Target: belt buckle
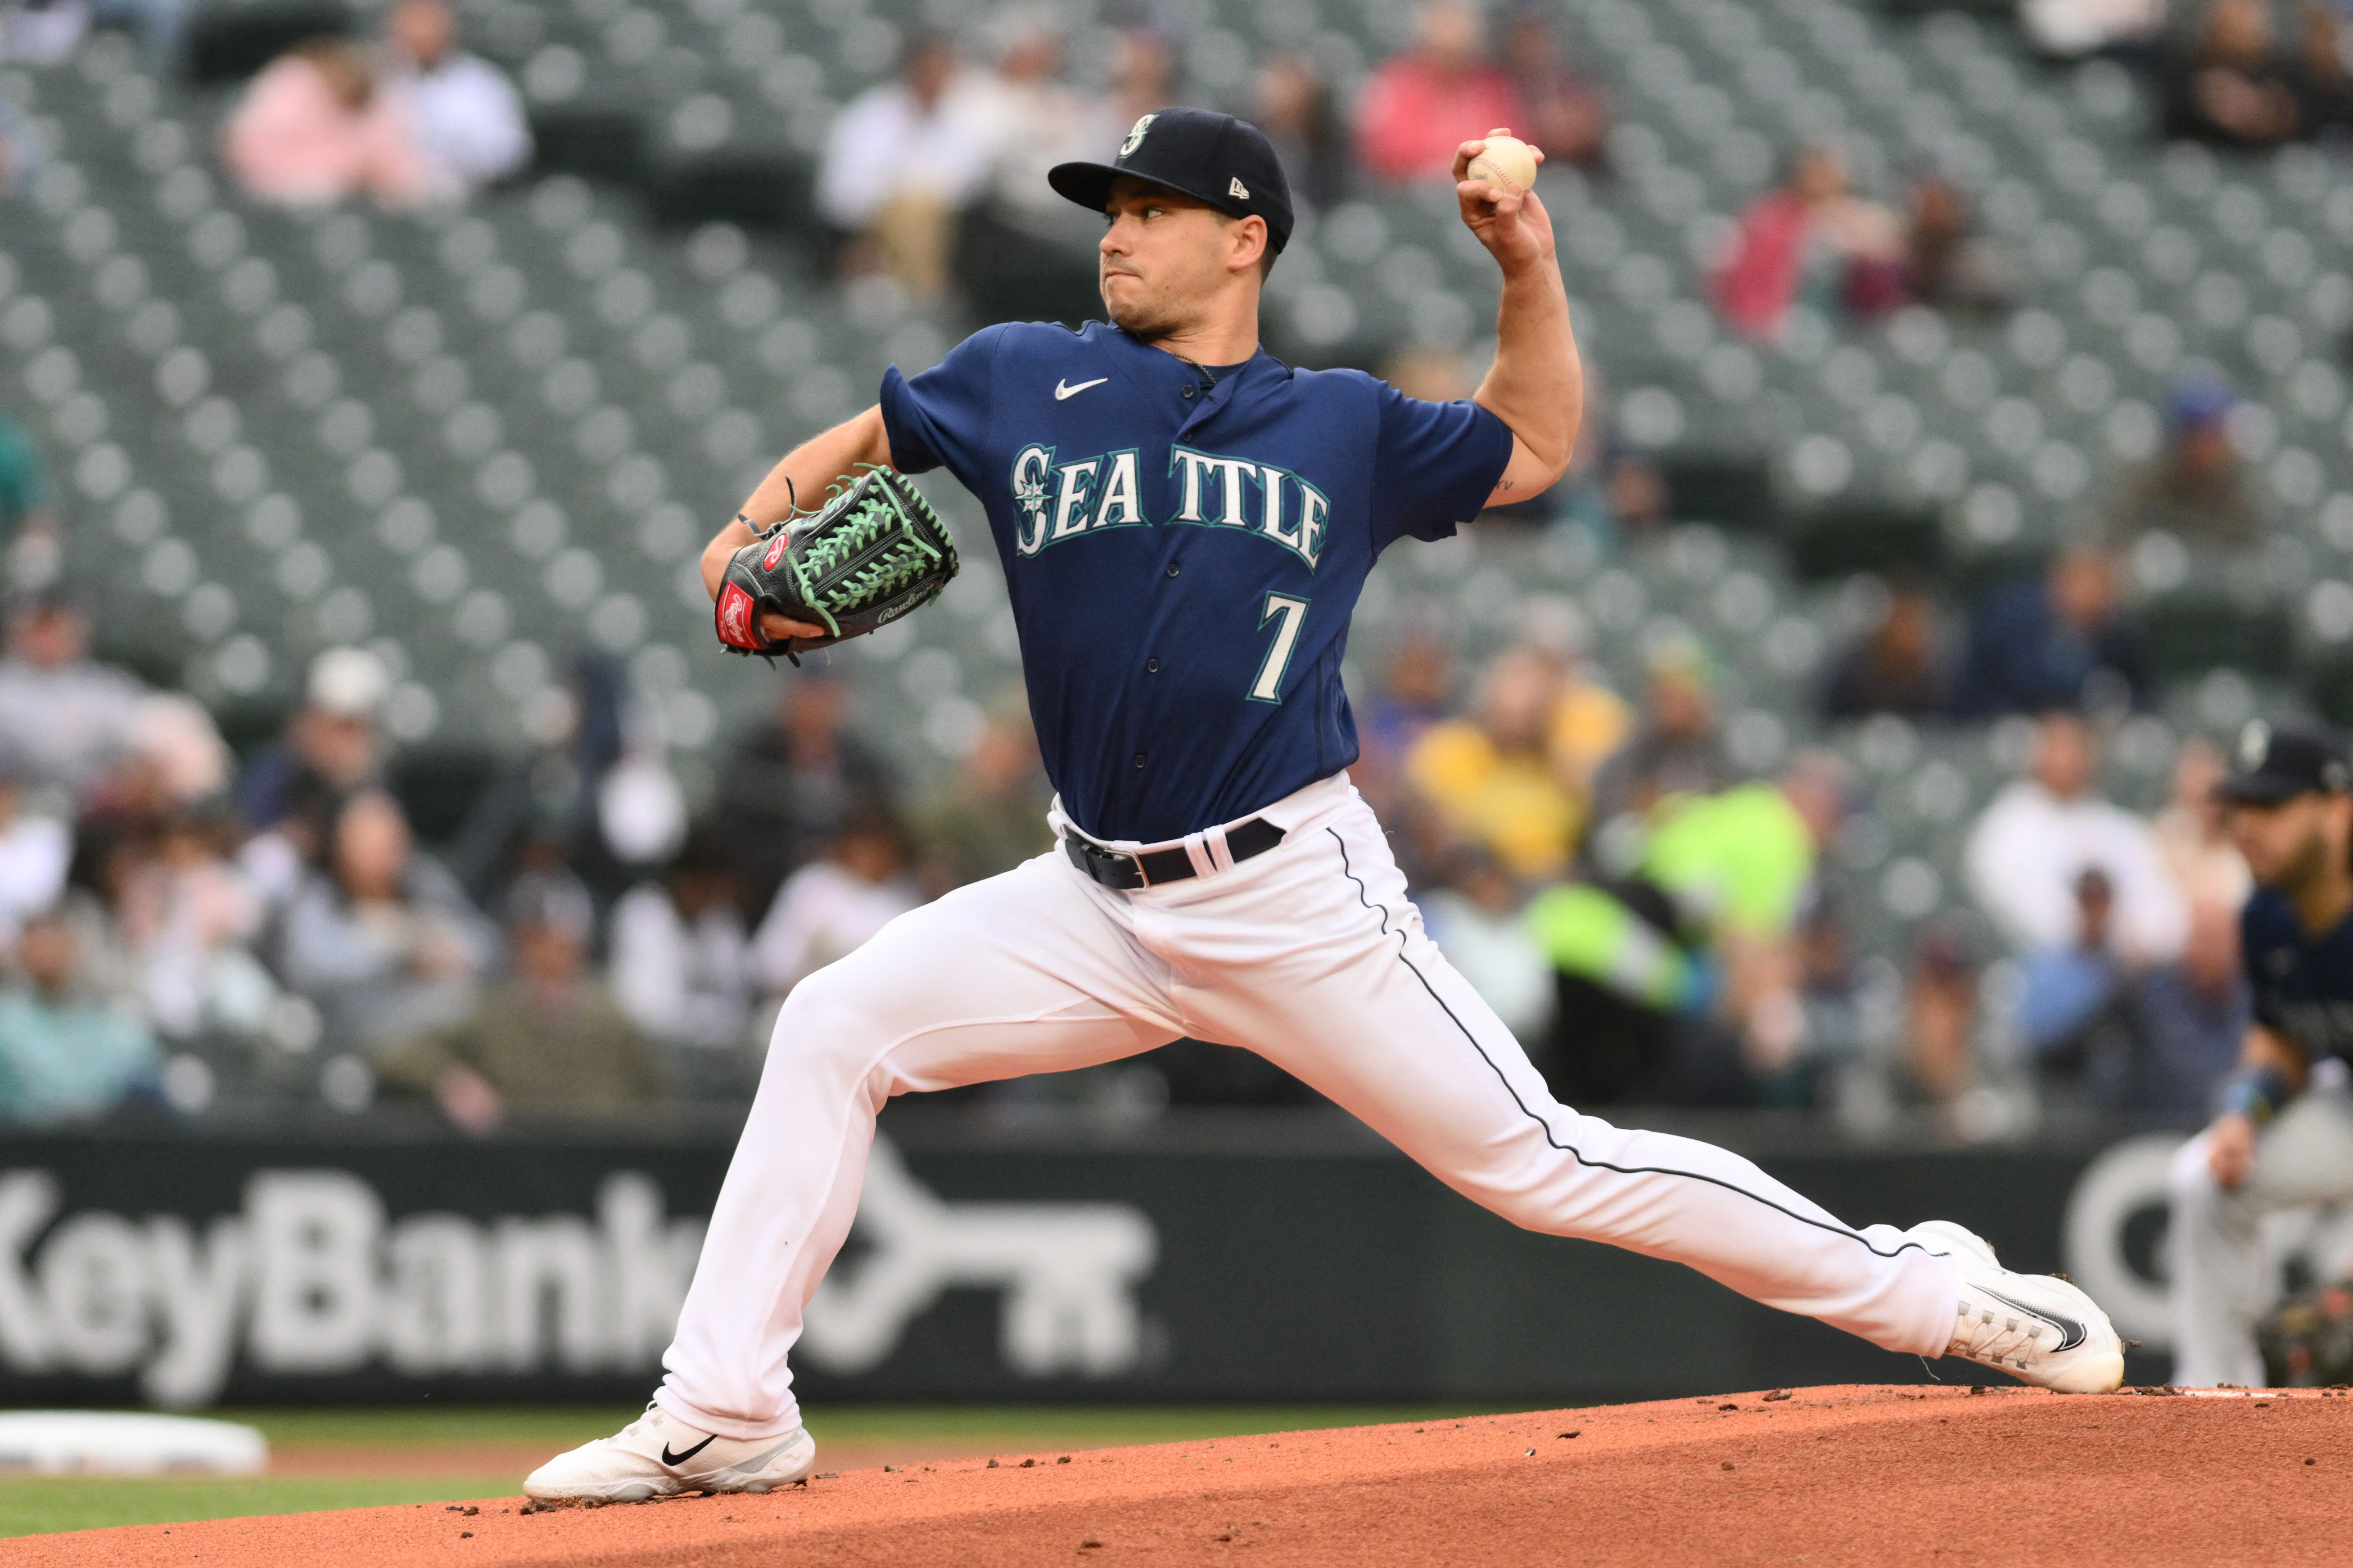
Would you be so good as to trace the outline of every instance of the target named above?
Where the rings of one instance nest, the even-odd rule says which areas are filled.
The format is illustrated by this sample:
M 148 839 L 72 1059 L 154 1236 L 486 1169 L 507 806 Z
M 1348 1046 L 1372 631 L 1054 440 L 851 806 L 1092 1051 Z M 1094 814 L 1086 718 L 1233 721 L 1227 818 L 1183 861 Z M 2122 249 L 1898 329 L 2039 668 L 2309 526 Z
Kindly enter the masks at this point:
M 1153 885 L 1143 856 L 1138 854 L 1121 854 L 1116 858 L 1129 861 L 1133 865 L 1140 890 L 1149 890 Z

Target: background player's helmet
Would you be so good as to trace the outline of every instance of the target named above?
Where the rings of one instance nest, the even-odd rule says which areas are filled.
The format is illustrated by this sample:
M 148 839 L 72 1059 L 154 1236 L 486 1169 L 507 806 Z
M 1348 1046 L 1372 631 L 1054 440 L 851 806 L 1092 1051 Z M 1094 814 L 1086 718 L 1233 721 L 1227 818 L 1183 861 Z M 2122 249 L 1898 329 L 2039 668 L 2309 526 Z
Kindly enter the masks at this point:
M 1280 254 L 1293 230 L 1292 200 L 1282 166 L 1268 138 L 1254 125 L 1230 115 L 1190 107 L 1170 107 L 1143 116 L 1130 131 L 1110 164 L 1074 161 L 1055 165 L 1047 175 L 1053 189 L 1070 200 L 1099 213 L 1104 209 L 1113 180 L 1124 174 L 1148 180 L 1206 203 L 1235 217 L 1258 215 L 1267 224 L 1270 248 Z

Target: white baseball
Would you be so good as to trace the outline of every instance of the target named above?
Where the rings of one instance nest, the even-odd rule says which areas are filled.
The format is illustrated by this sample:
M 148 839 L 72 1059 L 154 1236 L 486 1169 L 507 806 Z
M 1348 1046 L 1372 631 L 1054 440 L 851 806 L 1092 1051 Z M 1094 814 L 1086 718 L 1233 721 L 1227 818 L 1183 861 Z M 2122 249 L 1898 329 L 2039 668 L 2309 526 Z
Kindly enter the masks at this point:
M 1534 147 L 1509 134 L 1486 137 L 1483 151 L 1468 164 L 1467 176 L 1512 193 L 1525 193 L 1535 183 L 1538 165 Z

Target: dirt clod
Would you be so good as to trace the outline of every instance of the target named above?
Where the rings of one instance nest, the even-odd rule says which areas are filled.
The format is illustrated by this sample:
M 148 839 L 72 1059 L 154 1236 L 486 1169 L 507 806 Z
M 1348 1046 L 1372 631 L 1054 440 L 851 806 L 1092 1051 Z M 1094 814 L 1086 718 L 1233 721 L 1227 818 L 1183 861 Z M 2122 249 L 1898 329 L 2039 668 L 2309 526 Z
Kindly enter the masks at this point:
M 1762 1396 L 1765 1402 L 1778 1402 L 1790 1400 L 1793 1392 L 1786 1388 L 1780 1388 L 1767 1393 Z
M 1562 1439 L 1572 1439 L 1577 1437 L 1581 1435 L 1581 1429 L 1573 1429 L 1559 1433 L 1558 1437 Z
M 1098 1538 L 1090 1537 L 1082 1539 L 1080 1543 L 1081 1549 L 1100 1549 L 1103 1543 Z
M 1034 1468 L 1036 1464 L 1035 1458 L 1026 1458 L 1020 1463 L 1020 1468 Z
M 1073 1462 L 1071 1457 L 1066 1455 L 1059 1458 L 1056 1462 L 1060 1465 L 1068 1465 Z
M 1736 1468 L 1735 1462 L 1728 1460 L 1721 1461 L 1721 1468 L 1725 1471 L 1730 1471 Z

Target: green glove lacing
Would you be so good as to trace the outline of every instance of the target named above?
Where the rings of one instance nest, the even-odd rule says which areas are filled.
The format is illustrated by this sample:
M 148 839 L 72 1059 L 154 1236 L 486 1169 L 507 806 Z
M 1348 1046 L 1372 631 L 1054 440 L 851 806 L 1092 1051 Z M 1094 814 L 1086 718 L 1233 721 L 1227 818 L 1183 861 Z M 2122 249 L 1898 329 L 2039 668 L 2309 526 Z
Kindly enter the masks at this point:
M 806 541 L 797 566 L 806 601 L 828 617 L 881 602 L 931 570 L 941 560 L 941 552 L 907 525 L 888 481 L 877 483 L 859 506 Z M 899 536 L 881 554 L 824 592 L 817 587 L 843 565 L 873 549 L 892 534 Z M 871 472 L 881 472 L 875 465 L 860 465 Z M 828 628 L 839 634 L 837 621 Z

